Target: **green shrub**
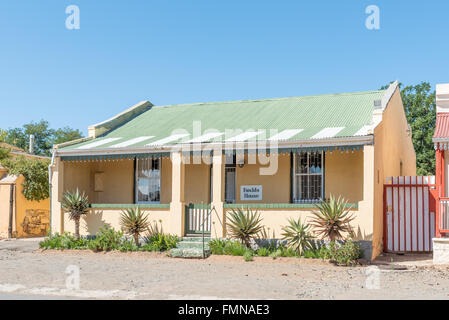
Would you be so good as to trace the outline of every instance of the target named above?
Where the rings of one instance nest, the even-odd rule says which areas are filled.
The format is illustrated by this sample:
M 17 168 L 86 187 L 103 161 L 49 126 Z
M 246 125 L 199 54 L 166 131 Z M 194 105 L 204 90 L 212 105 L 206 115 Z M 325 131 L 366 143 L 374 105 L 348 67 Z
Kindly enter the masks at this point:
M 264 257 L 269 256 L 270 252 L 269 248 L 264 247 L 260 247 L 257 251 L 257 255 L 259 256 L 263 256 Z
M 360 258 L 362 253 L 358 244 L 351 240 L 347 240 L 343 245 L 338 245 L 334 242 L 331 242 L 329 248 L 329 259 L 339 265 L 351 266 L 356 264 L 356 260 Z
M 291 248 L 282 248 L 277 250 L 280 250 L 280 256 L 285 257 L 297 257 L 299 256 L 297 251 L 295 249 Z
M 145 237 L 145 243 L 143 246 L 143 250 L 148 251 L 166 251 L 176 247 L 177 243 L 179 242 L 179 238 L 177 236 L 157 233 L 150 236 Z
M 127 239 L 125 238 L 122 242 L 119 247 L 119 251 L 123 252 L 136 251 L 140 249 L 140 248 L 136 246 L 133 239 Z
M 244 254 L 248 249 L 246 246 L 236 241 L 228 240 L 227 239 L 225 246 L 223 250 L 223 253 L 226 255 L 239 256 L 243 256 Z
M 306 258 L 317 259 L 321 258 L 320 250 L 308 250 L 303 253 L 303 257 Z
M 209 242 L 209 246 L 211 250 L 211 253 L 217 255 L 224 255 L 224 248 L 226 244 L 226 241 L 224 240 L 218 239 L 214 239 Z
M 248 262 L 253 261 L 253 252 L 250 250 L 246 250 L 243 255 L 244 261 Z
M 223 255 L 242 256 L 246 253 L 245 252 L 249 250 L 246 246 L 237 241 L 226 239 L 228 240 L 214 239 L 209 242 L 209 244 L 212 254 L 219 255 Z
M 272 252 L 271 252 L 269 256 L 273 259 L 275 259 L 281 255 L 281 250 L 277 250 Z
M 96 237 L 89 242 L 89 249 L 95 251 L 105 251 L 118 250 L 122 244 L 123 238 L 123 232 L 115 230 L 106 225 L 105 227 L 100 228 L 99 232 L 97 233 Z
M 39 243 L 39 247 L 42 249 L 56 249 L 60 250 L 69 249 L 87 249 L 89 240 L 80 237 L 77 241 L 74 236 L 69 233 L 65 233 L 61 235 L 57 233 L 54 234 L 49 234 L 44 240 Z

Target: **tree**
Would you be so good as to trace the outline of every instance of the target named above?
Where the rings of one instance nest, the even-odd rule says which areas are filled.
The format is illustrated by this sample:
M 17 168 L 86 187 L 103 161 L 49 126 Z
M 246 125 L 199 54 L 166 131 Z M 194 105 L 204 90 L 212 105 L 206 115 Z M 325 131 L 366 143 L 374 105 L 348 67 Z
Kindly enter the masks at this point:
M 398 85 L 401 91 L 401 95 L 407 120 L 411 127 L 412 133 L 412 139 L 416 155 L 417 175 L 435 175 L 435 155 L 434 146 L 432 139 L 435 130 L 436 116 L 436 102 L 435 91 L 432 91 L 431 86 L 428 82 L 421 82 L 420 84 L 403 87 L 401 83 Z M 385 89 L 389 86 L 385 86 L 380 89 Z
M 8 133 L 6 133 L 8 132 L 2 129 L 0 129 L 0 142 L 4 141 Z
M 0 131 L 0 138 L 5 142 L 16 146 L 25 150 L 29 150 L 29 136 L 34 134 L 35 140 L 34 153 L 38 155 L 50 156 L 50 150 L 54 144 L 57 144 L 82 138 L 82 133 L 78 130 L 67 127 L 56 129 L 50 129 L 48 121 L 41 120 L 38 122 L 33 122 L 26 124 L 21 128 L 12 128 L 6 131 Z
M 53 135 L 52 144 L 60 144 L 66 142 L 71 141 L 82 138 L 83 136 L 80 130 L 71 128 L 66 126 L 67 127 L 57 129 L 53 131 Z
M 50 161 L 46 159 L 28 159 L 22 156 L 18 157 L 9 157 L 8 155 L 0 161 L 0 164 L 7 168 L 10 174 L 17 175 L 23 175 L 25 179 L 22 185 L 24 190 L 22 192 L 26 199 L 32 201 L 39 201 L 49 198 L 49 192 L 48 167 Z M 0 158 L 2 158 L 3 151 L 0 150 Z

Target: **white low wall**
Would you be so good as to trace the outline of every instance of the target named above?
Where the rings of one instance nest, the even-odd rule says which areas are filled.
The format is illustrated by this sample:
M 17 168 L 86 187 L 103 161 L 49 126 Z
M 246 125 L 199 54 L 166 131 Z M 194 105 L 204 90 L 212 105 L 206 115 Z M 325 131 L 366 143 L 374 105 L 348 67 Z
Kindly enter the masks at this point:
M 107 208 L 104 209 L 100 208 L 90 209 L 88 214 L 84 215 L 81 219 L 80 224 L 80 235 L 95 235 L 101 227 L 105 226 L 106 224 L 117 230 L 121 230 L 120 221 L 120 217 L 123 209 Z M 140 209 L 149 216 L 148 221 L 152 223 L 156 221 L 159 226 L 163 225 L 164 232 L 170 233 L 168 226 L 168 221 L 170 213 L 170 209 L 149 209 Z M 72 233 L 74 232 L 74 222 L 69 219 L 68 213 L 64 213 L 64 231 Z
M 449 264 L 449 238 L 434 238 L 432 239 L 433 243 L 433 263 L 437 265 L 445 264 Z

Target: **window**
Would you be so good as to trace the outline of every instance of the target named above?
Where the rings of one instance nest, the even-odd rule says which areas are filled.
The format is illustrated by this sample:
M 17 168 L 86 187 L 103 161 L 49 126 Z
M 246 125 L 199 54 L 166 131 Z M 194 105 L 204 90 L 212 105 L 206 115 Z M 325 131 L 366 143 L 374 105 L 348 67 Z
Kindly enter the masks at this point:
M 230 155 L 226 154 L 225 159 L 225 202 L 228 203 L 235 203 L 236 199 L 236 156 L 234 155 Z
M 324 198 L 323 178 L 324 178 L 323 170 L 324 166 L 324 154 L 321 152 L 306 152 L 304 153 L 295 153 L 294 156 L 293 179 L 293 202 L 313 202 L 317 201 L 321 198 Z
M 145 158 L 139 159 L 139 157 L 136 161 L 136 188 L 135 197 L 136 203 L 160 203 L 160 169 L 161 163 L 160 158 Z

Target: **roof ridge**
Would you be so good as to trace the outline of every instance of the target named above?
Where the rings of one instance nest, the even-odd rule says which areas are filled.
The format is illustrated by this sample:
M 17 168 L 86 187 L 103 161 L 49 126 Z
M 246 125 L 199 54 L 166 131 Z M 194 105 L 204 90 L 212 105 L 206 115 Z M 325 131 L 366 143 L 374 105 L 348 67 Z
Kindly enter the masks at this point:
M 222 104 L 235 103 L 247 103 L 265 101 L 279 101 L 291 99 L 304 99 L 311 98 L 332 96 L 357 95 L 364 95 L 368 94 L 381 93 L 386 91 L 384 90 L 374 90 L 370 91 L 366 91 L 352 92 L 341 93 L 323 94 L 300 96 L 296 96 L 273 98 L 250 99 L 236 100 L 217 101 L 209 102 L 201 102 L 181 104 L 156 105 L 153 106 L 153 109 L 158 108 L 181 107 L 184 107 L 200 105 L 218 104 L 218 103 Z

